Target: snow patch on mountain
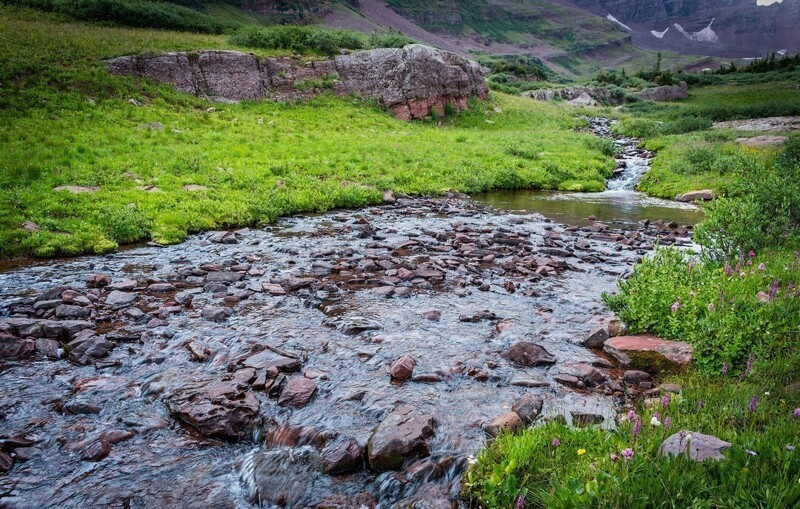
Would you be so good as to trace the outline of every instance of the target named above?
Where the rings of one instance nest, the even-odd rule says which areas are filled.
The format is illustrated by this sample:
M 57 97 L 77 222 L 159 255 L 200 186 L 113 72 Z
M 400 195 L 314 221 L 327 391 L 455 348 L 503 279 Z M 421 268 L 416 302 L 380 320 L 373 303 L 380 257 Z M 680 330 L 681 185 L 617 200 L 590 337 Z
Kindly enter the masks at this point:
M 633 31 L 631 28 L 620 21 L 615 17 L 609 13 L 606 17 L 606 19 L 607 19 L 615 23 L 616 23 L 628 31 Z
M 667 27 L 666 29 L 660 32 L 655 30 L 651 30 L 650 33 L 655 37 L 659 39 L 663 39 L 670 27 Z
M 707 27 L 697 32 L 689 33 L 679 24 L 675 22 L 673 26 L 686 38 L 693 41 L 700 42 L 716 43 L 719 42 L 719 37 L 711 27 L 715 18 L 713 18 Z

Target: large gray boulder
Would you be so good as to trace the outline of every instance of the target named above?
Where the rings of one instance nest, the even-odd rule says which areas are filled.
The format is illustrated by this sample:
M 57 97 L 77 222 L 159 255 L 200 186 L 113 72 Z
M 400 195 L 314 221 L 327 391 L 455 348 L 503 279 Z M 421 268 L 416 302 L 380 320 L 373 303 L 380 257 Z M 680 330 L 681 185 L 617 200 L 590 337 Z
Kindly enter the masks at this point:
M 660 446 L 660 454 L 676 456 L 682 454 L 687 454 L 691 460 L 698 462 L 702 462 L 709 459 L 716 460 L 722 460 L 726 458 L 722 453 L 731 447 L 731 443 L 722 440 L 716 437 L 686 430 L 683 430 L 668 437 Z
M 635 94 L 639 99 L 657 101 L 673 101 L 688 98 L 687 86 L 684 81 L 679 85 L 669 85 L 657 87 L 646 88 Z
M 337 56 L 332 59 L 305 61 L 295 58 L 262 58 L 249 54 L 231 51 L 176 52 L 157 55 L 137 55 L 125 56 L 106 61 L 107 67 L 112 74 L 145 77 L 157 83 L 171 84 L 181 91 L 219 101 L 264 100 L 293 100 L 309 98 L 325 90 L 343 96 L 355 94 L 376 100 L 399 118 L 408 120 L 425 117 L 433 112 L 443 115 L 448 104 L 458 110 L 466 109 L 469 97 L 486 98 L 488 90 L 479 64 L 452 53 L 413 43 L 403 48 L 382 48 Z

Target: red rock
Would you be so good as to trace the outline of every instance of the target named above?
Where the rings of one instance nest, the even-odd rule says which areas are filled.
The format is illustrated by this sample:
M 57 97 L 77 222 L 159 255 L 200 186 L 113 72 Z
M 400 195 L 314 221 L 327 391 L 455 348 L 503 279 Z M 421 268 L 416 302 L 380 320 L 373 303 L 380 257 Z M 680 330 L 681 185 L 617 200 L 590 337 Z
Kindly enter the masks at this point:
M 305 406 L 310 401 L 317 389 L 316 383 L 309 379 L 301 376 L 290 378 L 280 395 L 278 402 L 279 405 L 300 408 Z
M 408 458 L 425 457 L 430 454 L 430 447 L 426 440 L 434 435 L 435 422 L 432 416 L 419 414 L 410 406 L 400 406 L 390 413 L 374 431 L 368 443 L 368 458 L 371 468 L 378 471 L 395 470 L 401 468 Z
M 406 355 L 396 360 L 392 365 L 389 370 L 392 380 L 406 380 L 411 378 L 416 362 L 411 356 Z
M 628 366 L 650 372 L 669 371 L 681 371 L 684 367 L 692 362 L 693 347 L 687 342 L 664 340 L 652 335 L 637 335 L 635 336 L 620 336 L 611 338 L 605 342 L 604 350 L 614 357 L 623 365 Z
M 521 341 L 512 346 L 502 354 L 503 358 L 520 365 L 533 367 L 553 364 L 557 361 L 547 350 L 542 347 L 531 342 Z

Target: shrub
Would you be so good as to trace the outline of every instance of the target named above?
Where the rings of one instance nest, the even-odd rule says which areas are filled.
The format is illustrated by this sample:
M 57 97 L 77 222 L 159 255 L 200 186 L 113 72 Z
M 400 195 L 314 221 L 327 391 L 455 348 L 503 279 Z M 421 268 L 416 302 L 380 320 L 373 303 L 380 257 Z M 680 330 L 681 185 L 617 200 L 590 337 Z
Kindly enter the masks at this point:
M 604 295 L 605 302 L 628 326 L 632 333 L 651 332 L 663 338 L 685 340 L 694 345 L 696 364 L 707 371 L 718 371 L 726 361 L 730 366 L 743 366 L 750 355 L 764 355 L 769 348 L 793 338 L 800 326 L 800 297 L 795 283 L 800 282 L 800 260 L 792 253 L 755 253 L 726 261 L 698 261 L 689 254 L 671 248 L 659 250 L 652 258 L 647 258 L 637 265 L 631 278 L 619 281 L 619 295 Z
M 662 132 L 667 135 L 682 134 L 697 131 L 706 130 L 712 127 L 712 121 L 708 118 L 700 116 L 696 117 L 692 116 L 683 116 L 678 119 L 671 121 L 665 123 L 662 128 Z
M 260 27 L 252 26 L 242 28 L 231 36 L 230 41 L 238 45 L 268 49 L 288 50 L 298 53 L 315 53 L 323 55 L 334 55 L 342 49 L 352 50 L 373 47 L 401 47 L 411 42 L 408 38 L 395 33 L 365 35 L 350 31 L 329 29 L 312 26 L 280 25 L 269 27 Z

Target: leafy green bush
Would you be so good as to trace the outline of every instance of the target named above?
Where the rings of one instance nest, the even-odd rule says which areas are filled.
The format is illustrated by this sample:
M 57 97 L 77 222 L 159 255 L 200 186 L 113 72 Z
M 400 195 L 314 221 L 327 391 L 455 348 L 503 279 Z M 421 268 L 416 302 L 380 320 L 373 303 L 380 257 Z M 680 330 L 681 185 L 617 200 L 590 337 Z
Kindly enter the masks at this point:
M 796 285 L 800 280 L 800 261 L 792 252 L 754 253 L 727 262 L 699 261 L 688 254 L 674 249 L 662 249 L 636 266 L 633 275 L 619 283 L 620 292 L 616 295 L 604 295 L 604 301 L 634 333 L 651 332 L 663 338 L 689 341 L 695 348 L 695 360 L 700 367 L 708 371 L 718 371 L 725 362 L 732 366 L 743 366 L 750 355 L 762 355 L 775 344 L 793 339 L 800 330 L 800 298 Z
M 125 26 L 157 28 L 212 33 L 221 33 L 231 27 L 210 16 L 190 8 L 170 3 L 145 0 L 2 0 L 3 5 L 15 5 L 36 8 L 70 16 L 80 20 L 106 22 Z
M 733 169 L 737 177 L 728 187 L 728 199 L 714 200 L 704 208 L 707 218 L 697 229 L 696 240 L 703 245 L 711 256 L 720 257 L 770 246 L 795 245 L 800 237 L 800 138 L 794 137 L 789 140 L 780 155 L 773 161 L 759 152 L 746 157 L 742 156 L 736 159 L 737 164 Z
M 713 122 L 709 118 L 689 116 L 683 116 L 678 119 L 664 123 L 662 129 L 662 133 L 666 135 L 681 134 L 697 131 L 706 130 L 712 127 Z
M 411 42 L 408 38 L 396 33 L 381 35 L 374 34 L 370 36 L 350 31 L 329 29 L 312 26 L 279 25 L 270 27 L 261 27 L 251 26 L 242 28 L 230 37 L 231 43 L 244 46 L 268 49 L 288 50 L 298 53 L 307 53 L 311 52 L 324 55 L 334 55 L 344 48 L 350 50 L 381 46 L 401 47 Z

